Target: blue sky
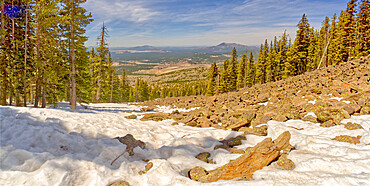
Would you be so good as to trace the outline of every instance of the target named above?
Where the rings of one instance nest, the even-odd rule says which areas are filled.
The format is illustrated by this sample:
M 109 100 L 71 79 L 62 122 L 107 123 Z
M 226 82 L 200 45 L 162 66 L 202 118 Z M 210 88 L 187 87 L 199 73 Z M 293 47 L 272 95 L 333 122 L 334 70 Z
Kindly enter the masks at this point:
M 104 21 L 109 31 L 108 45 L 113 47 L 122 46 L 137 46 L 142 45 L 165 46 L 195 46 L 216 45 L 222 42 L 232 42 L 249 45 L 259 45 L 266 39 L 271 40 L 275 36 L 280 36 L 286 30 L 289 35 L 293 38 L 295 37 L 296 25 L 304 12 L 308 17 L 310 25 L 318 29 L 325 16 L 331 17 L 335 13 L 339 14 L 341 10 L 345 10 L 348 0 L 236 0 L 88 0 L 83 6 L 93 15 L 94 21 L 87 28 L 86 34 L 89 38 L 86 46 L 95 46 L 97 36 Z

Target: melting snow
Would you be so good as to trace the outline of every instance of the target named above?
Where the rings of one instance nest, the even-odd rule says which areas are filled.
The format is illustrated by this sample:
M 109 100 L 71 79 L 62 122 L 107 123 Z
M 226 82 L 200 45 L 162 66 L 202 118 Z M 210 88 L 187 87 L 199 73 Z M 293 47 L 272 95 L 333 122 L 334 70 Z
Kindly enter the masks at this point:
M 214 146 L 219 145 L 218 140 L 242 134 L 233 131 L 210 128 L 195 128 L 182 125 L 172 126 L 173 120 L 166 120 L 158 122 L 123 118 L 131 114 L 142 115 L 143 113 L 138 106 L 125 104 L 90 104 L 87 109 L 71 110 L 64 102 L 61 108 L 55 109 L 0 107 L 0 155 L 1 159 L 0 176 L 0 185 L 107 185 L 119 180 L 126 180 L 132 185 L 287 185 L 370 185 L 370 115 L 356 116 L 342 122 L 355 122 L 361 125 L 365 129 L 348 130 L 341 126 L 336 126 L 329 128 L 323 128 L 316 124 L 299 120 L 290 120 L 286 122 L 268 121 L 268 136 L 274 139 L 283 132 L 289 130 L 292 135 L 291 143 L 296 149 L 287 156 L 294 161 L 296 168 L 289 171 L 276 169 L 272 166 L 268 166 L 254 173 L 254 181 L 221 181 L 213 183 L 201 183 L 190 180 L 187 176 L 187 171 L 196 166 L 201 166 L 209 170 L 216 168 L 239 156 L 222 149 L 213 150 Z M 135 155 L 130 157 L 127 152 L 112 165 L 109 164 L 125 150 L 125 146 L 113 137 L 124 136 L 130 133 L 137 139 L 144 141 L 147 145 L 145 149 L 134 148 Z M 357 145 L 330 140 L 338 135 L 363 136 Z M 265 138 L 247 134 L 247 138 L 239 148 L 245 148 L 253 146 Z M 195 158 L 197 154 L 207 151 L 211 153 L 211 157 L 217 164 L 208 164 Z M 141 175 L 137 174 L 147 165 L 142 159 L 150 160 L 154 165 L 148 173 Z M 160 107 L 160 111 L 172 112 L 169 108 Z

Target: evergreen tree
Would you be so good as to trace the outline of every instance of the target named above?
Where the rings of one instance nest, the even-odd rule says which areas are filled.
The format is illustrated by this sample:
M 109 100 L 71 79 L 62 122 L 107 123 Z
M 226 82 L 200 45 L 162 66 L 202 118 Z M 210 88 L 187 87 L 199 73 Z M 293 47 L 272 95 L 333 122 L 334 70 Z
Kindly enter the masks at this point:
M 341 11 L 338 22 L 338 27 L 335 34 L 336 36 L 336 41 L 334 51 L 335 54 L 333 55 L 335 56 L 332 65 L 336 65 L 342 62 L 347 61 L 349 54 L 350 42 L 347 37 L 348 37 L 345 27 L 346 27 L 346 21 L 347 14 L 345 11 Z
M 294 75 L 294 64 L 297 59 L 295 58 L 297 57 L 294 45 L 291 45 L 291 40 L 289 40 L 289 45 L 287 52 L 287 57 L 284 66 L 284 72 L 283 77 L 284 79 L 290 76 Z
M 328 54 L 328 59 L 326 64 L 325 62 L 325 67 L 335 64 L 339 62 L 339 58 L 337 58 L 337 48 L 339 45 L 338 35 L 337 18 L 336 14 L 334 14 L 332 18 L 332 21 L 331 26 L 329 32 L 329 41 Z
M 356 21 L 357 23 L 357 41 L 356 46 L 357 54 L 361 56 L 365 56 L 370 54 L 370 4 L 369 0 L 361 0 L 360 3 L 359 8 L 359 12 L 358 12 Z
M 224 61 L 222 71 L 221 69 L 220 79 L 220 83 L 218 89 L 220 93 L 228 92 L 228 75 L 227 71 L 228 72 L 229 65 L 229 61 L 228 59 Z
M 231 54 L 232 56 L 229 67 L 228 66 L 227 73 L 227 92 L 236 90 L 237 82 L 237 66 L 238 62 L 237 57 L 237 52 L 235 48 L 236 47 L 234 47 Z
M 208 84 L 207 89 L 207 95 L 212 96 L 210 95 L 214 95 L 216 87 L 216 79 L 218 75 L 218 69 L 216 63 L 214 62 L 211 66 L 210 68 Z
M 323 64 L 325 64 L 326 67 L 328 62 L 327 47 L 329 43 L 329 27 L 330 29 L 329 21 L 330 21 L 328 17 L 325 17 L 324 21 L 323 21 L 321 29 L 320 29 L 316 43 L 315 50 L 315 57 L 314 57 L 317 64 L 315 67 L 310 67 L 312 71 L 312 68 L 317 68 Z
M 87 36 L 84 36 L 85 31 L 85 27 L 92 21 L 91 14 L 86 15 L 86 9 L 81 6 L 81 4 L 86 2 L 86 0 L 62 0 L 63 6 L 62 15 L 66 16 L 67 25 L 66 26 L 65 35 L 68 39 L 69 45 L 69 57 L 70 71 L 71 93 L 71 97 L 70 104 L 71 102 L 72 109 L 76 109 L 77 95 L 77 89 L 78 84 L 81 85 L 80 92 L 89 91 L 83 89 L 84 85 L 82 84 L 90 84 L 90 82 L 83 82 L 90 79 L 84 77 L 85 79 L 81 79 L 81 74 L 78 74 L 78 72 L 85 73 L 83 74 L 87 75 L 86 71 L 90 68 L 88 63 L 86 63 L 87 49 L 84 44 L 87 40 Z M 82 94 L 78 100 L 84 100 Z M 79 69 L 80 71 L 75 70 Z
M 318 64 L 318 58 L 316 57 L 318 54 L 316 51 L 317 48 L 316 47 L 318 44 L 318 38 L 317 33 L 314 29 L 313 26 L 310 30 L 310 36 L 308 49 L 307 60 L 307 64 L 306 71 L 311 71 L 317 68 Z
M 252 51 L 251 50 L 248 62 L 246 69 L 246 86 L 249 87 L 250 87 L 255 84 L 255 67 L 253 55 Z
M 297 26 L 298 28 L 296 35 L 296 38 L 294 43 L 296 59 L 293 64 L 293 71 L 294 69 L 293 75 L 297 75 L 302 73 L 306 71 L 307 65 L 307 61 L 309 42 L 309 38 L 310 40 L 309 33 L 310 33 L 308 20 L 305 14 L 303 14 L 303 15 Z
M 245 81 L 244 83 L 245 78 L 245 74 L 246 62 L 247 58 L 246 60 L 246 55 L 244 54 L 241 59 L 239 63 L 238 62 L 237 71 L 237 89 L 240 89 L 244 87 Z
M 98 48 L 96 49 L 98 54 L 97 56 L 98 58 L 98 63 L 96 77 L 96 85 L 97 89 L 96 90 L 96 94 L 95 98 L 97 102 L 99 102 L 103 101 L 107 94 L 107 74 L 108 70 L 107 59 L 107 55 L 109 51 L 108 48 L 108 44 L 106 43 L 107 33 L 107 27 L 103 24 L 103 25 L 101 29 L 101 33 L 98 38 Z
M 124 69 L 123 68 L 121 77 L 120 82 L 120 86 L 119 90 L 120 94 L 120 101 L 126 102 L 129 101 L 130 87 L 127 81 L 126 73 Z
M 256 83 L 260 83 L 262 84 L 266 82 L 266 66 L 268 55 L 268 47 L 267 38 L 264 45 L 261 44 L 258 61 L 257 60 L 256 69 L 256 78 L 255 76 Z
M 275 44 L 274 46 L 271 40 L 270 49 L 268 52 L 266 63 L 266 81 L 269 82 L 274 82 L 276 79 L 276 73 L 275 73 L 277 61 L 276 63 L 276 55 Z M 275 43 L 276 45 L 276 40 Z
M 288 37 L 286 33 L 286 31 L 285 30 L 279 42 L 279 51 L 278 51 L 276 59 L 277 63 L 276 68 L 277 66 L 276 73 L 276 80 L 280 80 L 283 78 L 284 70 L 285 63 L 287 58 L 287 54 L 288 46 L 287 47 L 288 41 Z

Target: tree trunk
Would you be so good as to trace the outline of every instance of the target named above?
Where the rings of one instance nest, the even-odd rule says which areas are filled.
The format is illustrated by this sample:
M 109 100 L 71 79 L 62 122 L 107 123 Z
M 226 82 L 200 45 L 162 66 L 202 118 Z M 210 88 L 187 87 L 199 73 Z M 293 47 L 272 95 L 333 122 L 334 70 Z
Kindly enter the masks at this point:
M 14 37 L 15 31 L 14 29 L 15 25 L 14 18 L 11 19 L 12 23 L 12 51 L 13 49 L 12 54 L 12 61 L 14 61 L 15 57 L 15 49 L 16 51 L 15 42 L 15 35 Z M 14 87 L 12 83 L 13 83 L 13 78 L 14 74 L 12 70 L 11 69 L 10 76 L 9 97 L 9 105 L 12 105 L 13 95 L 13 91 Z M 10 65 L 13 69 L 13 65 L 10 61 Z M 12 7 L 13 5 L 13 0 L 12 2 Z
M 31 77 L 30 82 L 30 100 L 31 104 L 34 104 L 33 90 L 33 87 L 32 82 L 33 82 Z
M 39 100 L 40 96 L 40 91 L 41 93 L 40 88 L 40 81 L 39 77 L 37 77 L 35 87 L 36 85 L 35 89 L 36 87 L 35 98 L 34 107 L 38 107 Z M 37 76 L 39 76 L 38 74 Z
M 25 45 L 24 49 L 25 47 L 24 64 L 24 75 L 23 79 L 24 77 L 23 83 L 24 83 L 23 87 L 24 85 L 24 91 L 23 102 L 24 102 L 23 106 L 26 107 L 27 107 L 27 90 L 26 92 L 27 87 L 27 83 L 26 79 L 27 81 L 26 75 L 27 77 L 27 41 L 28 37 L 27 39 L 28 23 L 28 14 L 27 10 L 28 8 L 28 4 L 27 2 L 26 11 L 26 17 L 25 34 Z
M 319 69 L 322 63 L 327 52 L 328 47 L 330 43 L 330 37 L 328 41 L 328 42 L 324 50 L 323 55 L 317 68 L 318 69 Z
M 38 107 L 39 100 L 40 94 L 40 72 L 41 70 L 39 62 L 40 50 L 40 33 L 39 16 L 39 11 L 37 7 L 36 14 L 36 50 L 36 62 L 35 60 L 36 66 L 36 87 L 35 100 L 34 107 Z M 36 5 L 38 5 L 38 0 L 36 0 Z
M 113 77 L 114 77 L 112 73 L 111 78 L 111 87 L 110 98 L 110 102 L 113 103 Z
M 43 85 L 42 90 L 42 106 L 40 107 L 45 108 L 46 106 L 46 89 L 45 91 L 46 87 L 47 86 Z
M 76 96 L 77 98 L 76 91 L 76 79 L 75 60 L 74 40 L 74 24 L 73 26 L 74 18 L 74 4 L 72 0 L 71 17 L 71 51 L 71 55 L 72 79 L 72 95 L 71 99 L 72 109 L 76 109 Z

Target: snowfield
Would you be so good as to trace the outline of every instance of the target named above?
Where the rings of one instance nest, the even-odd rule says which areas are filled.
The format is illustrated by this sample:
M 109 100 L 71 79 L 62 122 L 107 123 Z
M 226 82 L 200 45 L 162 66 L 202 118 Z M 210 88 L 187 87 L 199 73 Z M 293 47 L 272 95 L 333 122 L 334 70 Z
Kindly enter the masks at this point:
M 360 124 L 365 129 L 348 130 L 341 126 L 336 126 L 329 128 L 324 128 L 316 124 L 299 120 L 290 120 L 286 122 L 268 121 L 268 136 L 274 139 L 285 131 L 290 131 L 292 137 L 290 142 L 296 149 L 289 154 L 288 158 L 295 163 L 295 170 L 281 170 L 272 164 L 254 173 L 254 181 L 220 181 L 212 183 L 202 183 L 190 180 L 187 176 L 188 170 L 196 166 L 202 166 L 208 170 L 216 168 L 240 156 L 240 154 L 233 154 L 223 149 L 212 150 L 215 146 L 220 144 L 218 140 L 243 134 L 233 131 L 228 131 L 211 128 L 197 128 L 181 125 L 172 125 L 173 120 L 156 121 L 140 121 L 141 115 L 136 119 L 127 119 L 123 117 L 133 114 L 142 115 L 139 106 L 124 104 L 90 104 L 87 109 L 80 108 L 76 110 L 69 109 L 67 103 L 61 103 L 58 109 L 46 108 L 0 107 L 0 156 L 1 160 L 0 173 L 0 185 L 100 185 L 105 186 L 122 179 L 133 185 L 286 185 L 370 185 L 370 115 L 355 116 L 342 122 L 354 122 Z M 112 161 L 125 150 L 126 146 L 113 137 L 124 136 L 131 133 L 136 139 L 146 142 L 146 148 L 142 149 L 138 147 L 134 149 L 135 155 L 130 156 L 127 152 L 111 165 Z M 338 135 L 362 136 L 361 143 L 357 145 L 330 140 Z M 244 149 L 255 145 L 266 137 L 246 135 L 246 139 L 239 148 Z M 197 160 L 195 156 L 203 152 L 211 152 L 211 157 L 216 163 L 210 164 Z M 142 159 L 149 160 L 155 166 L 145 174 L 140 175 L 139 171 L 145 170 L 146 163 Z M 170 108 L 160 107 L 159 111 L 172 112 Z

